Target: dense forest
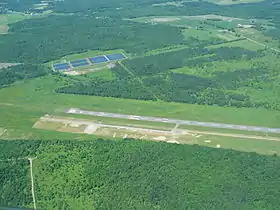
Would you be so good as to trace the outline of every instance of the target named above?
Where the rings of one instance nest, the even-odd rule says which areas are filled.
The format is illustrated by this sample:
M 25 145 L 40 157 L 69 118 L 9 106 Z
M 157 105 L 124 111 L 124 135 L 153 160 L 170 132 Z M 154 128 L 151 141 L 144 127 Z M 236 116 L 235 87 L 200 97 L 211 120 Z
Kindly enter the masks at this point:
M 0 36 L 0 41 L 1 45 L 0 50 L 0 62 L 32 62 L 41 63 L 56 59 L 65 55 L 82 52 L 89 50 L 123 49 L 130 53 L 141 54 L 150 50 L 178 44 L 182 44 L 191 45 L 192 43 L 201 44 L 194 42 L 196 40 L 184 40 L 180 28 L 164 25 L 152 25 L 141 23 L 137 23 L 126 20 L 125 18 L 161 15 L 190 15 L 213 14 L 230 16 L 248 19 L 251 18 L 258 18 L 267 20 L 275 24 L 275 28 L 267 31 L 266 35 L 279 39 L 277 26 L 280 26 L 279 9 L 280 5 L 268 0 L 260 3 L 225 6 L 217 5 L 205 2 L 184 2 L 182 7 L 168 6 L 160 7 L 151 5 L 155 3 L 166 2 L 166 0 L 140 1 L 130 1 L 126 0 L 118 1 L 98 1 L 84 0 L 80 2 L 72 0 L 66 1 L 57 1 L 52 9 L 56 12 L 62 12 L 67 14 L 59 15 L 55 13 L 44 18 L 38 18 L 23 21 L 10 25 L 9 34 Z M 17 5 L 25 5 L 20 3 L 15 3 Z M 218 41 L 212 40 L 213 44 Z
M 114 19 L 107 17 L 98 18 L 83 16 L 52 15 L 45 18 L 32 19 L 16 23 L 11 25 L 9 30 L 11 33 L 4 36 L 0 36 L 0 41 L 1 45 L 0 50 L 0 62 L 15 62 L 42 63 L 56 59 L 68 54 L 85 52 L 88 50 L 100 50 L 123 49 L 132 54 L 142 54 L 152 49 L 160 48 L 184 43 L 184 39 L 180 29 L 176 27 L 165 25 L 157 25 L 153 26 L 148 24 L 141 23 L 137 23 L 120 19 Z
M 31 185 L 29 173 L 29 164 L 28 160 L 10 160 L 0 159 L 0 210 L 1 206 L 24 207 L 32 203 L 32 199 L 30 189 L 31 189 Z M 2 149 L 0 153 L 4 152 Z
M 118 209 L 151 209 L 155 208 L 168 209 L 278 209 L 280 205 L 279 197 L 280 190 L 278 186 L 280 161 L 279 157 L 263 156 L 252 153 L 245 153 L 228 150 L 207 148 L 194 145 L 179 145 L 141 141 L 137 141 L 129 139 L 125 140 L 108 141 L 101 139 L 90 141 L 19 141 L 0 141 L 0 159 L 15 158 L 37 155 L 34 165 L 35 186 L 38 209 L 112 209 L 118 205 Z M 26 166 L 22 165 L 20 170 L 16 165 L 11 164 L 9 167 L 0 162 L 2 170 L 0 190 L 5 194 L 13 188 L 4 188 L 15 175 L 17 180 L 22 182 L 15 186 L 21 186 L 28 181 L 26 177 Z M 21 193 L 10 199 L 10 205 L 16 205 L 22 197 Z M 24 204 L 31 203 L 28 196 L 20 201 Z
M 21 65 L 14 66 L 4 69 L 0 70 L 0 88 L 11 84 L 14 82 L 19 81 L 30 78 L 34 78 L 38 77 L 43 76 L 49 73 L 51 70 L 46 67 L 42 65 L 23 64 L 19 64 Z

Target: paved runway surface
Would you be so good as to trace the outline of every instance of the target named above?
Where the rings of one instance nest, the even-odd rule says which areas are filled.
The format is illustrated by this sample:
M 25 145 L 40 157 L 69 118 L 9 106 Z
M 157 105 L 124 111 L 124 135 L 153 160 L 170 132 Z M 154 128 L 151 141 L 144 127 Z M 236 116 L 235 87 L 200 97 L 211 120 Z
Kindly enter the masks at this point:
M 96 116 L 113 118 L 128 119 L 145 121 L 160 122 L 175 124 L 186 125 L 191 125 L 205 127 L 222 128 L 240 130 L 252 131 L 256 131 L 270 133 L 280 133 L 280 128 L 273 128 L 261 127 L 253 126 L 241 125 L 227 124 L 219 123 L 207 122 L 191 121 L 175 119 L 165 118 L 151 117 L 147 116 L 143 116 L 129 115 L 113 113 L 101 112 L 90 111 L 73 108 L 67 110 L 66 113 L 79 114 Z

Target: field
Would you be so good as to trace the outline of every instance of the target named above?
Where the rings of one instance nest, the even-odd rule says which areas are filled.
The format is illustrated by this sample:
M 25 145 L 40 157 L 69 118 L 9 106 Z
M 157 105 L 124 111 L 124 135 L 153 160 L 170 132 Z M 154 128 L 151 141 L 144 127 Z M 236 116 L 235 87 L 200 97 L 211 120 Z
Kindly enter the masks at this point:
M 46 114 L 57 116 L 65 116 L 64 112 L 67 108 L 76 107 L 98 111 L 116 112 L 128 114 L 136 114 L 150 116 L 166 117 L 190 120 L 200 120 L 229 123 L 266 126 L 275 127 L 279 125 L 279 117 L 273 112 L 262 109 L 255 110 L 249 109 L 239 109 L 216 107 L 212 107 L 174 103 L 156 102 L 144 102 L 133 100 L 107 98 L 88 96 L 69 95 L 54 93 L 52 90 L 58 83 L 63 82 L 49 76 L 32 80 L 28 80 L 14 86 L 0 90 L 0 96 L 6 100 L 1 103 L 1 116 L 0 127 L 7 130 L 0 138 L 7 139 L 46 139 L 50 138 L 61 139 L 89 139 L 96 138 L 90 135 L 79 133 L 71 133 L 72 130 L 60 133 L 53 130 L 58 128 L 54 124 L 48 125 L 51 130 L 44 130 L 32 128 L 36 121 Z M 214 142 L 213 138 L 222 139 L 224 143 L 219 142 L 221 147 L 239 149 L 259 152 L 267 154 L 271 154 L 275 150 L 270 149 L 279 143 L 272 141 L 228 137 L 216 135 L 203 135 L 202 140 L 195 139 L 199 144 L 211 146 L 216 146 L 217 144 L 208 144 L 204 142 L 209 138 Z M 168 130 L 176 126 L 158 123 L 142 122 L 135 120 L 128 121 L 119 119 L 111 119 L 91 117 L 87 117 L 83 115 L 78 117 L 86 120 L 101 121 L 106 124 L 112 125 L 136 127 L 151 129 Z M 240 131 L 226 131 L 213 129 L 205 131 L 222 133 L 224 132 L 236 134 L 265 136 L 264 134 Z M 248 143 L 243 143 L 251 146 L 250 142 L 260 142 L 260 146 L 254 147 L 245 147 L 231 142 L 233 141 L 238 142 L 243 141 Z M 188 136 L 186 143 L 194 143 L 194 137 Z M 187 130 L 194 130 L 199 131 L 199 128 L 192 128 L 188 127 Z M 73 117 L 77 118 L 77 116 L 67 114 L 68 117 Z M 114 132 L 110 132 L 109 135 L 112 139 Z M 102 137 L 102 132 L 97 134 Z M 124 136 L 125 132 L 118 137 Z M 32 97 L 27 97 L 27 95 L 32 95 Z M 266 143 L 267 147 L 262 146 Z M 21 101 L 20 105 L 17 101 Z M 268 135 L 272 137 L 275 135 Z

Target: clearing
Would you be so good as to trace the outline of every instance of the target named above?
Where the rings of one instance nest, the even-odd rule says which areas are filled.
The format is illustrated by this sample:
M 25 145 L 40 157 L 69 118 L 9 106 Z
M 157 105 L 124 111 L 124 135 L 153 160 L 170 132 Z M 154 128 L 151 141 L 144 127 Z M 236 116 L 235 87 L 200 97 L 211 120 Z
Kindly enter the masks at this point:
M 169 142 L 170 141 L 175 141 L 178 143 L 192 143 L 198 138 L 202 136 L 213 136 L 230 137 L 242 139 L 268 140 L 271 141 L 280 141 L 279 137 L 264 136 L 250 135 L 246 134 L 228 133 L 208 131 L 195 130 L 191 130 L 182 128 L 177 124 L 170 130 L 163 130 L 157 127 L 143 128 L 140 124 L 135 124 L 129 120 L 127 120 L 127 125 L 120 125 L 116 123 L 111 122 L 110 124 L 106 124 L 101 121 L 94 121 L 86 119 L 76 118 L 61 116 L 57 116 L 45 115 L 38 120 L 33 126 L 34 128 L 51 130 L 55 130 L 61 132 L 79 133 L 88 134 L 94 134 L 98 136 L 106 136 L 116 138 L 130 138 L 150 140 L 163 141 Z

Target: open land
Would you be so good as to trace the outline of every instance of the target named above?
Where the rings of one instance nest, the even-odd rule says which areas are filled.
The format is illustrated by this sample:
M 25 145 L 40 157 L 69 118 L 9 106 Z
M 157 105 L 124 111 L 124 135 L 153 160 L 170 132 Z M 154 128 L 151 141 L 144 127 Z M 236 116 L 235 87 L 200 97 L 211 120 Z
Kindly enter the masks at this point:
M 177 124 L 173 124 L 171 129 L 167 129 L 162 124 L 146 125 L 147 123 L 140 124 L 132 121 L 134 120 L 124 120 L 120 123 L 116 120 L 105 117 L 95 119 L 77 118 L 66 116 L 59 116 L 45 115 L 38 120 L 32 127 L 38 129 L 54 130 L 60 132 L 64 132 L 80 134 L 93 134 L 97 136 L 102 136 L 114 139 L 131 139 L 131 138 L 144 140 L 159 141 L 170 143 L 185 144 L 201 144 L 210 146 L 227 148 L 228 144 L 233 145 L 229 142 L 236 140 L 248 142 L 254 141 L 258 142 L 267 141 L 268 146 L 261 149 L 244 148 L 240 150 L 248 149 L 250 151 L 255 151 L 263 153 L 272 153 L 273 150 L 278 154 L 278 149 L 274 150 L 268 149 L 266 148 L 271 148 L 270 144 L 275 144 L 274 142 L 280 141 L 280 137 L 266 136 L 247 134 L 218 132 L 212 131 L 213 130 L 204 131 L 192 129 L 187 129 Z M 212 143 L 218 141 L 220 143 L 214 144 Z M 222 143 L 219 139 L 223 139 Z M 232 139 L 229 141 L 226 138 Z M 216 138 L 217 141 L 212 140 Z

